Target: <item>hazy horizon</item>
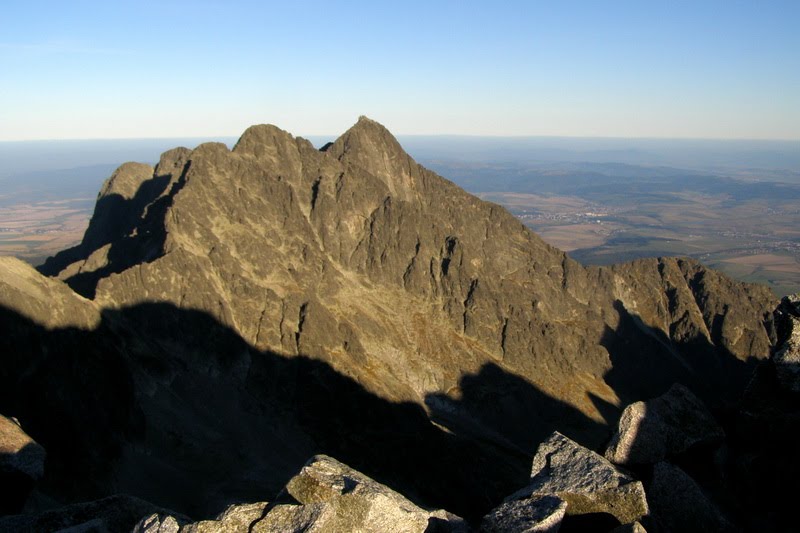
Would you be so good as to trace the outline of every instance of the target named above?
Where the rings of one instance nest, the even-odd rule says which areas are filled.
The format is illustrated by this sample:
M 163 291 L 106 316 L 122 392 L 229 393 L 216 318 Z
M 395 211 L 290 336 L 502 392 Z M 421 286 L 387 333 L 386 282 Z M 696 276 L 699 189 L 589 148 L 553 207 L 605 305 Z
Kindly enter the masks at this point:
M 398 140 L 410 155 L 422 163 L 445 160 L 560 163 L 605 163 L 671 167 L 689 170 L 739 174 L 744 173 L 753 178 L 762 170 L 770 180 L 800 182 L 800 141 L 684 139 L 638 139 L 595 137 L 417 135 L 397 135 Z M 198 137 L 123 139 L 0 141 L 0 178 L 40 171 L 67 170 L 100 165 L 115 166 L 127 161 L 155 163 L 162 152 L 178 146 L 193 148 L 204 142 L 222 142 L 232 148 L 239 136 L 218 136 L 214 137 Z M 319 148 L 339 135 L 300 135 Z

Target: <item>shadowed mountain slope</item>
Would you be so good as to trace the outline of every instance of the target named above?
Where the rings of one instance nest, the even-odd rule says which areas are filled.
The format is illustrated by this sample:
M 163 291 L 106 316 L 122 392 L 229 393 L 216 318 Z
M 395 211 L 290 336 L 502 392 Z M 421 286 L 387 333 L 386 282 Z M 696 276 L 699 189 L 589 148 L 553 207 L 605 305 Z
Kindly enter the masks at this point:
M 592 447 L 604 442 L 624 403 L 661 394 L 678 380 L 712 403 L 721 403 L 748 378 L 752 360 L 767 358 L 771 346 L 765 325 L 775 300 L 765 287 L 737 283 L 688 259 L 660 258 L 604 268 L 585 268 L 539 238 L 501 207 L 478 199 L 413 161 L 384 127 L 365 117 L 323 151 L 273 126 L 249 127 L 232 150 L 214 143 L 166 152 L 155 168 L 126 163 L 104 184 L 83 243 L 50 259 L 36 272 L 12 260 L 0 260 L 0 303 L 26 333 L 5 350 L 17 363 L 4 366 L 4 383 L 39 391 L 36 375 L 63 349 L 76 370 L 52 381 L 55 395 L 90 380 L 92 371 L 78 372 L 83 357 L 115 365 L 126 414 L 107 428 L 119 456 L 88 493 L 123 487 L 146 498 L 147 477 L 164 465 L 165 486 L 216 485 L 206 507 L 152 497 L 153 502 L 198 514 L 238 495 L 225 476 L 252 460 L 254 488 L 275 487 L 313 451 L 329 453 L 391 485 L 393 479 L 427 502 L 436 495 L 381 462 L 409 435 L 426 435 L 405 467 L 408 471 L 444 438 L 474 450 L 452 454 L 466 463 L 503 465 L 483 496 L 469 493 L 470 473 L 449 481 L 457 504 L 429 501 L 458 512 L 475 504 L 483 510 L 526 467 L 521 459 L 555 428 Z M 321 390 L 358 390 L 354 397 L 385 406 L 397 428 L 360 426 L 358 400 L 331 417 L 314 415 L 306 425 L 294 406 L 323 397 L 302 385 L 322 375 Z M 239 446 L 242 464 L 226 469 L 206 452 L 208 441 L 244 432 L 243 425 L 261 437 L 280 427 L 266 446 L 249 440 Z M 48 406 L 23 414 L 17 395 L 7 393 L 0 407 L 41 429 L 53 411 Z M 204 392 L 221 405 L 206 412 L 199 404 Z M 45 429 L 30 432 L 50 452 Z M 80 408 L 91 414 L 100 409 L 87 403 Z M 347 430 L 324 428 L 334 420 Z M 325 433 L 321 450 L 315 431 Z M 62 486 L 54 492 L 74 495 Z

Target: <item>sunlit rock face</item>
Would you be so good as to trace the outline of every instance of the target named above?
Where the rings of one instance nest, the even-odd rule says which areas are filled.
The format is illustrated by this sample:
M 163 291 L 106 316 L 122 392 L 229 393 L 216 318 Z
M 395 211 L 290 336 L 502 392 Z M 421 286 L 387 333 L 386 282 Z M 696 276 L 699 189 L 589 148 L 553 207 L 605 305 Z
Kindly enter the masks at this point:
M 554 433 L 540 445 L 533 459 L 531 477 L 528 485 L 509 497 L 508 501 L 548 496 L 554 496 L 566 501 L 566 515 L 578 515 L 604 513 L 614 517 L 622 524 L 634 522 L 650 512 L 642 483 L 613 465 L 598 454 L 578 444 L 558 432 Z
M 684 386 L 676 384 L 664 394 L 648 402 L 636 402 L 626 407 L 619 420 L 618 426 L 604 456 L 616 464 L 654 464 L 664 459 L 687 451 L 696 446 L 711 445 L 721 442 L 725 436 L 724 432 L 703 403 Z

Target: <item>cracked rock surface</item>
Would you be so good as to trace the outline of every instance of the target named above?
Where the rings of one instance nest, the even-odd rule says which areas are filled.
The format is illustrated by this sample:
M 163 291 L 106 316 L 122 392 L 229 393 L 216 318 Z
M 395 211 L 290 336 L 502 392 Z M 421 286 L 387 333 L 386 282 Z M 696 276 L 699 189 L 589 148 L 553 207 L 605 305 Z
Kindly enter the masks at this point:
M 593 513 L 606 513 L 612 515 L 622 524 L 635 521 L 650 512 L 642 483 L 620 470 L 600 455 L 583 447 L 555 431 L 545 442 L 540 445 L 533 460 L 531 476 L 528 486 L 509 497 L 507 501 L 534 496 L 556 496 L 567 502 L 566 515 L 579 515 Z

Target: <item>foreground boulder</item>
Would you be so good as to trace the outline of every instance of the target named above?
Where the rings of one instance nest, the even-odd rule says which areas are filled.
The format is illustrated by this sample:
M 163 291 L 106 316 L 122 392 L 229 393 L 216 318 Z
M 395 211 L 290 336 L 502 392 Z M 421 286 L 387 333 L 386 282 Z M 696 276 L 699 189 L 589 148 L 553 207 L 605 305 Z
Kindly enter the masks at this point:
M 283 494 L 279 496 L 279 500 L 295 501 L 300 505 L 278 505 L 268 511 L 262 520 L 254 524 L 253 531 L 297 531 L 296 525 L 313 523 L 313 530 L 331 532 L 368 531 L 423 532 L 434 528 L 438 531 L 468 531 L 468 526 L 462 519 L 443 510 L 431 511 L 420 508 L 400 494 L 328 456 L 320 455 L 312 458 L 287 484 Z M 305 525 L 303 531 L 308 530 Z
M 547 440 L 540 445 L 533 460 L 531 478 L 528 486 L 509 497 L 507 501 L 539 496 L 554 495 L 567 502 L 566 515 L 579 515 L 595 513 L 606 513 L 612 515 L 622 524 L 631 523 L 648 514 L 648 505 L 642 483 L 625 474 L 600 455 L 576 443 L 558 432 L 554 432 Z
M 646 402 L 636 402 L 626 407 L 619 420 L 618 427 L 605 453 L 605 457 L 614 463 L 627 465 L 640 464 L 654 464 L 666 458 L 686 451 L 695 445 L 722 441 L 725 436 L 723 431 L 704 404 L 689 389 L 679 384 L 674 384 L 666 393 L 659 397 Z
M 19 512 L 33 487 L 36 482 L 42 477 L 44 472 L 45 450 L 22 430 L 16 420 L 0 415 L 0 514 L 7 514 Z
M 428 531 L 449 532 L 466 532 L 471 530 L 464 520 L 443 510 L 431 511 L 420 508 L 400 494 L 330 457 L 321 455 L 314 457 L 290 480 L 276 502 L 233 505 L 215 519 L 187 524 L 178 517 L 155 513 L 141 520 L 136 526 L 133 533 L 241 533 L 256 532 L 267 533 L 320 532 L 331 533 L 357 531 L 364 532 L 396 532 L 419 533 Z
M 510 501 L 497 507 L 483 518 L 479 531 L 487 533 L 555 533 L 559 530 L 567 508 L 566 502 L 562 499 L 555 496 L 538 496 L 527 499 Z

